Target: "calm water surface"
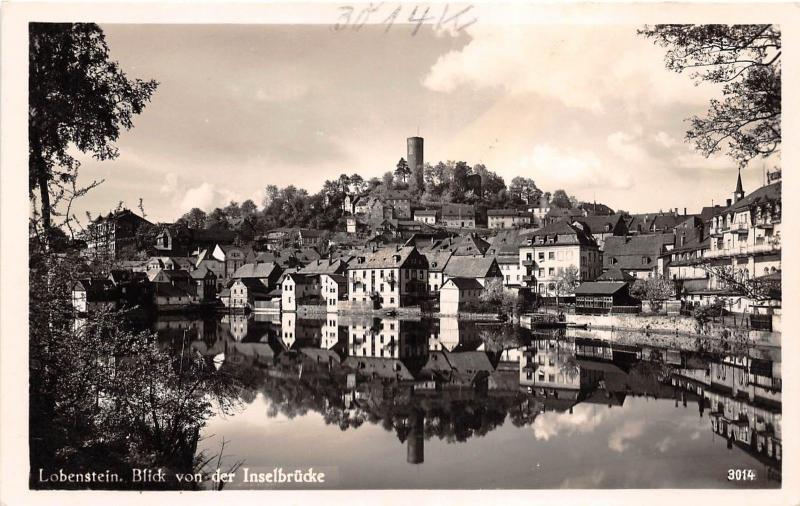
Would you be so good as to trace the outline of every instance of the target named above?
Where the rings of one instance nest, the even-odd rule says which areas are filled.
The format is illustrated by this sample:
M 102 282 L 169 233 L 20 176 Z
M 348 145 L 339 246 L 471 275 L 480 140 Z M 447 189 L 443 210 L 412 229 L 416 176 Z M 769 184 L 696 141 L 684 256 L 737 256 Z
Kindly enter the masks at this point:
M 182 341 L 237 377 L 245 385 L 241 405 L 232 416 L 215 416 L 206 425 L 198 451 L 217 452 L 224 437 L 224 462 L 245 461 L 238 473 L 312 468 L 327 473 L 325 488 L 763 488 L 780 487 L 781 395 L 780 350 L 756 348 L 740 354 L 707 354 L 695 350 L 623 345 L 587 332 L 542 331 L 445 319 L 419 322 L 331 315 L 315 320 L 286 315 L 227 315 L 215 320 L 193 320 L 182 317 L 162 317 L 154 324 L 163 341 L 177 347 Z M 746 479 L 728 481 L 729 470 L 747 470 Z M 227 488 L 278 487 L 236 481 Z

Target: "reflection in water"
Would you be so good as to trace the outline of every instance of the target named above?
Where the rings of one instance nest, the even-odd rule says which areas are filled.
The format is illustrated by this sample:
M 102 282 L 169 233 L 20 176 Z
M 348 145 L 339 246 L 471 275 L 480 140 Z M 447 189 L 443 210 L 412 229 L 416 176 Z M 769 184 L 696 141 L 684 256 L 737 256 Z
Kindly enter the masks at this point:
M 249 424 L 238 425 L 237 416 L 212 421 L 213 431 L 239 443 L 237 454 L 247 460 L 278 466 L 299 453 L 351 471 L 338 486 L 478 487 L 481 483 L 454 476 L 455 465 L 463 475 L 482 476 L 488 486 L 572 486 L 607 487 L 726 486 L 725 466 L 758 469 L 756 480 L 743 486 L 779 486 L 781 473 L 781 376 L 779 350 L 754 349 L 746 356 L 728 356 L 646 346 L 631 346 L 562 331 L 539 334 L 525 329 L 455 320 L 412 321 L 328 314 L 315 321 L 290 313 L 268 317 L 229 315 L 213 320 L 158 319 L 154 325 L 165 346 L 187 346 L 212 358 L 244 384 L 243 399 L 253 407 L 264 405 L 269 418 L 254 418 L 266 432 L 252 433 L 253 420 L 246 409 L 241 415 Z M 406 446 L 405 465 L 428 466 L 438 481 L 427 482 L 396 467 L 398 442 Z M 271 418 L 289 420 L 288 432 L 272 442 L 271 453 L 263 453 L 249 440 L 272 437 Z M 543 460 L 549 465 L 562 464 L 561 472 L 534 477 L 520 471 L 534 461 L 539 469 Z M 347 449 L 333 450 L 327 425 L 349 434 Z M 469 461 L 448 462 L 463 442 L 481 451 Z M 625 453 L 624 463 L 590 474 L 594 456 L 611 463 Z M 493 431 L 498 434 L 493 441 L 510 445 L 506 455 L 482 442 Z M 668 471 L 645 473 L 665 455 L 672 455 Z M 690 482 L 677 483 L 676 468 L 686 468 Z M 368 427 L 379 427 L 393 435 L 393 443 Z M 391 478 L 377 470 L 386 464 L 397 471 Z M 588 481 L 564 479 L 585 474 L 594 478 Z M 307 440 L 318 441 L 320 450 L 308 449 Z M 635 460 L 627 457 L 631 451 L 643 452 Z M 598 442 L 603 430 L 606 443 Z

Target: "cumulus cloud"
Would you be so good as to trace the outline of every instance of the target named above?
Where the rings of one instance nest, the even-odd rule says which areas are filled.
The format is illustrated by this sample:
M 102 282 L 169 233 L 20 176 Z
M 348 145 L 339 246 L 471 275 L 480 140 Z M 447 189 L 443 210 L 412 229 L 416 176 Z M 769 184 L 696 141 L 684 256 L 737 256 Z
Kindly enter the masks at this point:
M 644 431 L 644 422 L 640 421 L 626 421 L 623 425 L 614 431 L 609 438 L 609 448 L 617 452 L 622 453 L 630 447 L 630 443 L 642 435 Z
M 663 51 L 635 34 L 635 26 L 538 26 L 533 29 L 528 26 L 509 26 L 475 25 L 467 29 L 473 40 L 460 50 L 451 51 L 439 58 L 421 82 L 431 90 L 447 93 L 461 87 L 504 89 L 512 94 L 531 93 L 557 100 L 568 106 L 600 113 L 607 110 L 611 101 L 622 99 L 631 107 L 644 107 L 653 102 L 692 101 L 707 100 L 707 91 L 698 90 L 687 77 L 666 71 L 663 64 Z
M 536 439 L 546 441 L 558 435 L 568 436 L 577 433 L 588 433 L 593 431 L 610 416 L 611 410 L 588 404 L 578 404 L 573 409 L 572 413 L 545 412 L 538 416 L 533 423 L 532 428 Z
M 631 183 L 630 175 L 623 171 L 618 171 L 613 167 L 603 164 L 599 158 L 594 154 L 582 152 L 569 152 L 560 148 L 545 144 L 535 146 L 529 155 L 519 160 L 519 168 L 522 174 L 531 172 L 543 175 L 545 180 L 551 185 L 564 187 L 570 189 L 584 189 L 596 187 L 623 189 L 630 187 Z

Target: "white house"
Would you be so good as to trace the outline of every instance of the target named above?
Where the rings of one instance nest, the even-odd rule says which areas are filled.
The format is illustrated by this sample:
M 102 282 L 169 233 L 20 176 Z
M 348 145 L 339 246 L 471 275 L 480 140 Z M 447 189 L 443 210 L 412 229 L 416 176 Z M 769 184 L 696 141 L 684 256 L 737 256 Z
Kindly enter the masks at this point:
M 449 278 L 440 289 L 440 313 L 445 314 L 457 314 L 466 304 L 478 302 L 481 294 L 483 290 L 483 286 L 475 279 L 471 278 Z
M 297 273 L 290 273 L 285 275 L 281 284 L 282 292 L 281 306 L 283 311 L 288 311 L 292 312 L 297 310 L 297 306 L 303 304 L 304 299 L 320 295 L 320 287 L 318 277 L 312 275 L 309 276 Z

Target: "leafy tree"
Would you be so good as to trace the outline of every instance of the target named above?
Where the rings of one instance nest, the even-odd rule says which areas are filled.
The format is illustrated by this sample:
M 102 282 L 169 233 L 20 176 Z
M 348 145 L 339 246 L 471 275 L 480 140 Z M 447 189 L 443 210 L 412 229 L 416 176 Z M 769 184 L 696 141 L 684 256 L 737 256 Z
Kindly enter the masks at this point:
M 644 279 L 637 279 L 630 288 L 630 294 L 639 299 L 649 301 L 652 311 L 659 311 L 664 301 L 675 295 L 675 286 L 673 282 L 667 279 L 660 277 L 651 277 Z
M 265 196 L 262 204 L 265 209 L 269 207 L 278 197 L 280 193 L 279 188 L 275 185 L 267 185 L 265 189 Z
M 394 188 L 394 176 L 392 172 L 385 172 L 382 178 L 381 190 L 385 192 Z
M 255 203 L 251 199 L 247 199 L 242 203 L 240 207 L 241 215 L 244 217 L 250 217 L 257 213 L 257 207 Z
M 205 225 L 205 228 L 209 229 L 214 228 L 228 230 L 230 229 L 230 226 L 226 212 L 221 208 L 217 207 L 207 217 Z
M 581 283 L 580 272 L 576 265 L 571 265 L 567 267 L 559 270 L 555 281 L 556 297 L 556 305 L 559 306 L 559 296 L 566 297 L 574 294 L 575 288 Z
M 668 50 L 665 56 L 666 68 L 680 73 L 691 69 L 690 77 L 697 83 L 706 82 L 721 85 L 722 100 L 712 99 L 705 117 L 694 116 L 685 137 L 706 156 L 717 153 L 727 141 L 727 153 L 742 166 L 757 157 L 765 157 L 779 152 L 781 141 L 781 34 L 778 26 L 766 25 L 658 25 L 646 27 L 638 32 Z
M 115 159 L 119 153 L 114 143 L 122 130 L 133 127 L 133 117 L 142 112 L 159 83 L 153 80 L 129 79 L 116 62 L 111 60 L 103 31 L 94 23 L 30 23 L 29 28 L 29 196 L 35 205 L 38 191 L 38 213 L 45 235 L 49 235 L 56 207 L 63 200 L 82 195 L 81 190 L 75 187 L 80 162 L 72 156 L 72 148 L 91 154 L 98 160 Z
M 357 195 L 364 193 L 368 187 L 368 183 L 358 174 L 354 174 L 350 176 L 350 190 Z
M 208 217 L 206 213 L 202 210 L 198 208 L 193 208 L 185 214 L 177 221 L 184 224 L 188 227 L 194 229 L 200 229 L 204 228 Z
M 408 177 L 412 173 L 405 159 L 401 157 L 396 166 L 395 172 L 394 173 L 397 179 L 405 183 Z
M 488 170 L 484 164 L 476 164 L 473 168 L 474 173 L 479 174 L 481 178 L 482 198 L 489 203 L 493 202 L 500 193 L 506 190 L 505 180 L 494 172 L 489 170 Z
M 558 189 L 553 193 L 551 201 L 551 207 L 555 207 L 564 209 L 568 209 L 572 208 L 573 202 L 567 194 L 563 189 Z
M 536 185 L 533 179 L 517 176 L 511 180 L 511 186 L 516 194 L 527 204 L 532 204 L 541 196 L 542 192 Z

